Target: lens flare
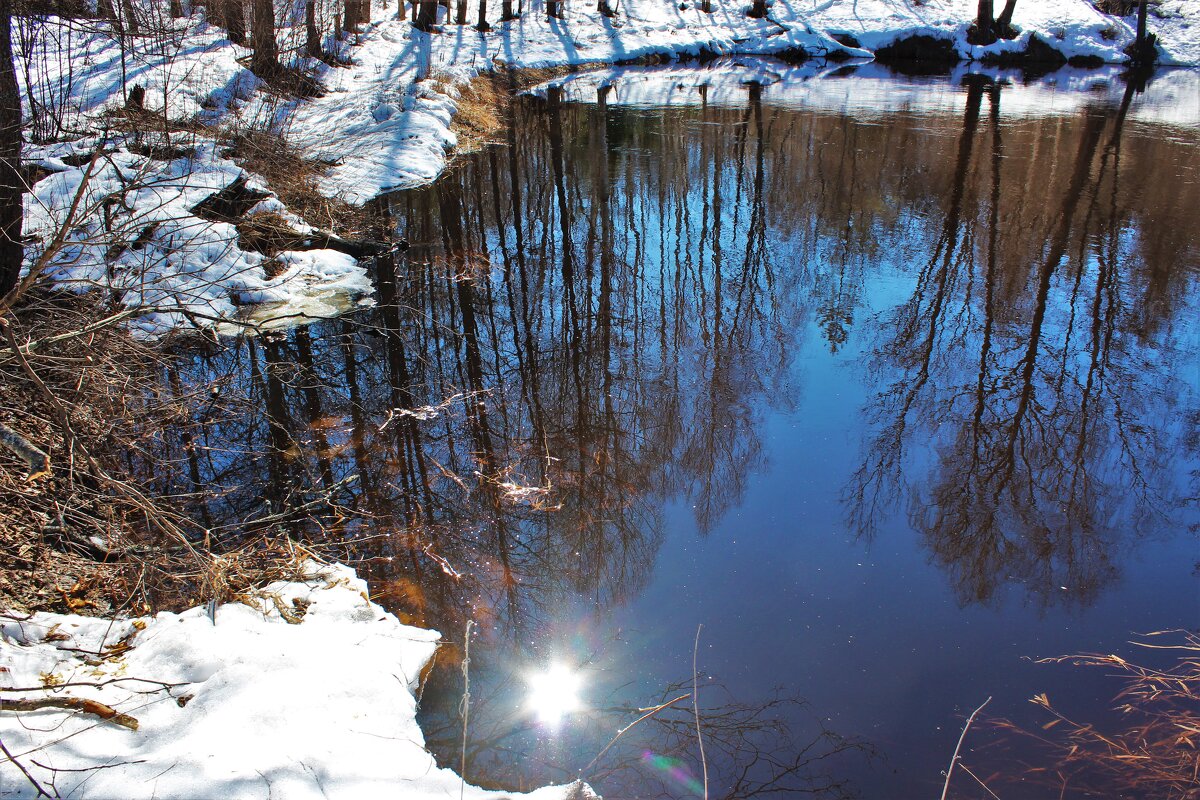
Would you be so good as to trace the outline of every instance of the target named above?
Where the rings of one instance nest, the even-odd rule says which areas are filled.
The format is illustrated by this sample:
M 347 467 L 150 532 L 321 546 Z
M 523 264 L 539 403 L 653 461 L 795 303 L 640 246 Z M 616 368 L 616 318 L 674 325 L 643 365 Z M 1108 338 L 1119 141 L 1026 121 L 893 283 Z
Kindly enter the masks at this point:
M 650 751 L 644 751 L 642 755 L 642 762 L 671 781 L 683 787 L 692 794 L 699 796 L 704 796 L 704 784 L 694 776 L 683 762 L 678 759 L 654 753 Z
M 565 715 L 582 709 L 579 694 L 582 682 L 580 676 L 564 665 L 555 663 L 544 672 L 529 675 L 527 679 L 529 687 L 528 706 L 543 724 L 554 727 L 560 724 Z

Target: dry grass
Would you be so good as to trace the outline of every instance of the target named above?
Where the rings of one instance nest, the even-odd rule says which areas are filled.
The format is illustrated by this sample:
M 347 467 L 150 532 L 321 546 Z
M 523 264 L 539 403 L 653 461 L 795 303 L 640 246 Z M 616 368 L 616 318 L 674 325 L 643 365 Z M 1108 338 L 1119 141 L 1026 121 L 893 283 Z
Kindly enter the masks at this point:
M 1157 800 L 1197 800 L 1200 796 L 1200 636 L 1190 631 L 1166 631 L 1147 635 L 1136 644 L 1157 657 L 1166 656 L 1174 661 L 1165 667 L 1144 666 L 1111 654 L 1089 654 L 1045 660 L 1049 662 L 1105 669 L 1125 684 L 1114 700 L 1122 723 L 1111 730 L 1071 718 L 1054 707 L 1044 693 L 1032 699 L 1051 716 L 1039 731 L 1029 731 L 1007 720 L 992 721 L 995 728 L 1020 740 L 1034 742 L 1053 766 L 1031 766 L 1017 777 L 1052 784 L 1064 797 L 1083 796 L 1150 798 Z
M 482 74 L 463 84 L 455 85 L 451 76 L 439 74 L 430 79 L 432 88 L 443 94 L 449 93 L 452 86 L 457 89 L 456 110 L 451 122 L 451 130 L 457 135 L 458 143 L 455 151 L 456 155 L 469 154 L 497 142 L 505 124 L 504 120 L 513 95 L 502 82 L 502 76 L 495 74 Z
M 226 154 L 248 170 L 262 177 L 288 209 L 311 224 L 350 238 L 370 238 L 377 224 L 370 210 L 364 207 L 356 207 L 337 199 L 323 196 L 317 189 L 317 182 L 328 166 L 303 157 L 293 149 L 277 134 L 251 130 L 227 132 L 223 138 L 228 144 Z
M 1100 11 L 1107 14 L 1121 16 L 1126 16 L 1132 13 L 1137 5 L 1137 0 L 1094 0 L 1093 5 Z
M 517 95 L 538 84 L 584 69 L 584 64 L 549 68 L 506 70 L 481 74 L 464 84 L 457 84 L 456 111 L 451 122 L 451 128 L 459 139 L 455 155 L 470 154 L 501 140 L 501 133 L 507 123 L 508 111 Z M 455 83 L 454 77 L 442 73 L 431 76 L 430 83 L 436 91 L 446 93 Z
M 198 498 L 175 487 L 187 485 L 185 464 L 161 460 L 163 438 L 184 436 L 195 427 L 199 408 L 220 416 L 222 404 L 207 386 L 187 386 L 170 378 L 172 355 L 161 345 L 150 345 L 132 338 L 119 325 L 123 313 L 108 306 L 99 292 L 86 296 L 32 292 L 6 317 L 0 330 L 0 423 L 50 457 L 49 474 L 40 475 L 7 447 L 0 448 L 0 591 L 0 610 L 27 612 L 46 610 L 93 615 L 128 614 L 181 608 L 210 600 L 226 601 L 265 581 L 293 578 L 301 560 L 297 545 L 267 526 L 217 550 L 191 512 Z M 175 341 L 174 348 L 205 346 L 201 338 Z
M 246 215 L 236 223 L 239 247 L 244 250 L 257 252 L 269 256 L 274 256 L 280 252 L 295 247 L 298 240 L 303 239 L 303 235 L 296 231 L 288 220 L 276 212 L 264 212 Z M 264 269 L 269 279 L 279 275 L 269 264 L 265 264 Z

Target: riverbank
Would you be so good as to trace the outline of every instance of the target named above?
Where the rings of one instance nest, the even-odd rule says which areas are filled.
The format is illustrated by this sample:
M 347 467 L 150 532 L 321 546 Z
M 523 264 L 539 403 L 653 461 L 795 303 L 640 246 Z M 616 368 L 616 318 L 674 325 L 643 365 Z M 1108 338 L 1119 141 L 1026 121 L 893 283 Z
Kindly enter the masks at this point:
M 117 41 L 99 22 L 85 27 L 51 17 L 44 23 L 50 43 L 22 62 L 27 110 L 69 87 L 57 103 L 68 127 L 98 132 L 28 149 L 26 159 L 42 176 L 27 195 L 26 264 L 36 264 L 59 228 L 81 243 L 53 255 L 44 268 L 59 284 L 109 287 L 125 306 L 145 309 L 134 324 L 147 335 L 247 319 L 247 307 L 263 305 L 267 317 L 286 323 L 307 316 L 328 316 L 373 300 L 369 278 L 354 256 L 321 245 L 329 240 L 310 235 L 346 215 L 328 211 L 363 206 L 382 193 L 427 184 L 444 171 L 461 138 L 454 116 L 475 76 L 500 70 L 553 69 L 735 54 L 779 54 L 836 68 L 845 60 L 926 55 L 941 63 L 998 61 L 1015 65 L 1053 53 L 1056 64 L 1120 64 L 1135 35 L 1132 18 L 1108 16 L 1082 0 L 1017 5 L 1015 38 L 983 47 L 967 42 L 976 4 L 963 0 L 828 2 L 776 0 L 765 18 L 753 19 L 739 3 L 715 2 L 712 14 L 687 1 L 670 7 L 646 0 L 626 0 L 610 18 L 585 5 L 568 5 L 561 18 L 550 19 L 536 1 L 517 19 L 494 24 L 488 32 L 448 24 L 424 34 L 396 17 L 395 5 L 376 4 L 376 22 L 330 46 L 332 64 L 309 58 L 296 61 L 322 88 L 316 97 L 301 99 L 280 94 L 248 70 L 250 51 L 231 42 L 199 12 L 172 22 L 171 37 L 184 48 L 164 48 L 159 41 Z M 1155 7 L 1151 22 L 1164 64 L 1200 65 L 1200 1 L 1170 0 Z M 200 202 L 239 183 L 250 191 L 236 216 L 204 214 Z M 285 169 L 272 169 L 276 154 L 241 145 L 254 137 L 276 137 L 286 152 Z M 264 221 L 282 234 L 283 246 L 264 248 L 243 233 Z M 98 225 L 93 212 L 118 196 L 125 213 Z M 122 110 L 134 87 L 144 89 L 143 112 L 133 115 Z M 280 34 L 284 43 L 299 39 L 303 25 L 296 19 Z M 314 195 L 328 198 L 324 208 L 297 207 Z M 110 154 L 89 170 L 87 159 L 99 147 Z M 72 219 L 68 213 L 78 193 L 82 199 Z M 280 180 L 300 170 L 304 181 Z M 307 240 L 302 250 L 287 244 Z
M 466 783 L 450 769 L 438 769 L 415 718 L 425 668 L 439 644 L 439 633 L 407 626 L 368 599 L 368 586 L 347 567 L 297 560 L 292 577 L 243 594 L 237 602 L 173 613 L 109 620 L 64 614 L 0 615 L 0 700 L 29 709 L 0 714 L 0 738 L 8 757 L 0 765 L 0 797 L 139 798 L 348 798 L 394 795 L 417 800 L 440 798 L 559 800 L 587 800 L 597 798 L 584 783 L 544 788 L 527 794 L 481 790 Z

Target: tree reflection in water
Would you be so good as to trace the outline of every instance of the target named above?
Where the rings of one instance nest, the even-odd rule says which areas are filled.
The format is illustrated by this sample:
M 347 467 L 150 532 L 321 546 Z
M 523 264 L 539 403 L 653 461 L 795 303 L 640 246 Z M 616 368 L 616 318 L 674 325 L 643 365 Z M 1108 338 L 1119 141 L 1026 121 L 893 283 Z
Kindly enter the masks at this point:
M 1117 575 L 1124 550 L 1183 502 L 1184 420 L 1200 415 L 1194 394 L 1170 384 L 1171 363 L 1189 358 L 1186 317 L 1197 274 L 1191 215 L 1200 202 L 1200 183 L 1176 177 L 1199 166 L 1195 141 L 1129 130 L 1130 91 L 1120 106 L 1089 105 L 1075 117 L 1004 118 L 1005 87 L 976 75 L 966 82 L 963 114 L 893 115 L 884 126 L 841 113 L 772 109 L 753 83 L 741 108 L 711 106 L 703 89 L 695 107 L 645 113 L 612 105 L 606 88 L 588 105 L 568 104 L 553 89 L 545 102 L 517 103 L 506 143 L 465 159 L 434 186 L 381 199 L 374 210 L 382 229 L 403 234 L 412 246 L 373 265 L 378 306 L 347 318 L 226 343 L 193 356 L 172 386 L 221 384 L 222 396 L 164 444 L 179 492 L 204 491 L 201 513 L 212 530 L 272 514 L 286 533 L 358 567 L 381 601 L 408 621 L 452 633 L 474 618 L 493 652 L 521 653 L 573 635 L 599 651 L 605 614 L 642 591 L 659 561 L 668 504 L 690 508 L 702 537 L 745 497 L 752 480 L 769 467 L 764 421 L 799 408 L 808 370 L 794 359 L 814 335 L 866 385 L 863 460 L 842 497 L 854 532 L 872 537 L 899 502 L 964 603 L 989 602 L 1013 582 L 1041 602 L 1091 603 Z M 568 730 L 553 748 L 511 719 L 513 666 L 472 648 L 475 744 L 468 748 L 468 778 L 485 783 L 535 782 L 584 765 L 632 703 L 647 705 L 645 681 L 623 694 L 588 736 Z M 853 743 L 826 732 L 817 718 L 786 711 L 790 740 L 750 706 L 722 704 L 715 691 L 702 695 L 709 726 L 735 721 L 752 734 L 714 769 L 728 790 L 751 755 L 738 797 L 777 778 L 837 797 L 846 787 L 813 765 Z M 459 653 L 448 645 L 426 687 L 424 722 L 433 750 L 457 765 Z M 682 711 L 665 713 L 621 743 L 628 753 L 671 750 L 696 775 L 698 767 Z M 648 774 L 635 758 L 613 784 L 625 788 Z M 785 711 L 789 703 L 765 700 L 759 711 Z
M 1168 364 L 1190 358 L 1168 329 L 1151 338 L 1139 329 L 1138 309 L 1148 297 L 1185 296 L 1195 277 L 1194 269 L 1163 270 L 1146 259 L 1137 240 L 1173 224 L 1170 212 L 1149 230 L 1137 218 L 1160 191 L 1153 156 L 1140 146 L 1122 164 L 1122 135 L 1133 87 L 1118 108 L 1088 105 L 1054 146 L 1055 158 L 1043 167 L 1036 162 L 1040 146 L 1001 124 L 1002 88 L 979 78 L 969 83 L 948 210 L 931 256 L 921 264 L 911 296 L 886 319 L 875 358 L 890 384 L 867 409 L 876 429 L 866 445 L 864 462 L 845 492 L 854 526 L 866 536 L 902 494 L 910 523 L 948 574 L 962 603 L 990 601 L 1005 583 L 1019 582 L 1042 603 L 1064 600 L 1088 606 L 1118 574 L 1118 557 L 1129 538 L 1166 523 L 1184 497 L 1174 482 L 1171 439 L 1180 432 L 1162 421 L 1195 413 L 1195 399 L 1184 384 L 1170 385 Z M 927 474 L 917 481 L 909 470 L 914 445 L 931 452 Z M 1196 255 L 1183 242 L 1174 262 L 1185 266 Z M 978 132 L 985 94 L 990 110 L 986 133 Z M 1032 203 L 1024 192 L 1004 186 L 1035 187 L 1039 200 Z

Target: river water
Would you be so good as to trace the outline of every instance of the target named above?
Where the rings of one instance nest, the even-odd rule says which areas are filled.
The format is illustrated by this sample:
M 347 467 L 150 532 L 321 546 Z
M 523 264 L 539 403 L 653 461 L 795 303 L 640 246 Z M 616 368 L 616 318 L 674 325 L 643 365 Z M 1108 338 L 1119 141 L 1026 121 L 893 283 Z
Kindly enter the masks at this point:
M 464 626 L 472 620 L 466 772 L 469 781 L 513 789 L 585 774 L 607 798 L 702 796 L 706 765 L 711 797 L 777 797 L 802 787 L 825 797 L 938 797 L 965 716 L 991 696 L 986 712 L 1036 727 L 1048 719 L 1027 701 L 1041 691 L 1076 717 L 1102 720 L 1120 684 L 1088 670 L 1033 660 L 1082 651 L 1131 653 L 1134 633 L 1195 626 L 1200 616 L 1200 321 L 1200 136 L 1194 74 L 1176 72 L 1130 88 L 1113 73 L 1026 83 L 1010 75 L 888 76 L 875 67 L 826 71 L 745 59 L 701 69 L 632 69 L 572 77 L 515 104 L 502 142 L 462 160 L 433 187 L 387 197 L 388 223 L 411 247 L 374 265 L 377 307 L 344 318 L 226 344 L 185 363 L 186 383 L 218 382 L 245 401 L 206 428 L 204 443 L 176 442 L 191 485 L 210 489 L 201 513 L 213 521 L 303 505 L 329 487 L 342 510 L 322 506 L 321 527 L 291 530 L 359 568 L 382 604 L 449 640 L 425 685 L 421 715 L 430 746 L 446 766 L 461 766 Z M 1038 758 L 981 723 L 967 738 L 964 763 L 1003 796 L 1037 797 L 1035 787 L 1004 788 L 994 773 L 1018 774 L 1016 758 Z M 553 725 L 527 705 L 527 676 L 557 662 L 579 672 L 581 706 Z M 614 734 L 651 706 L 694 692 L 636 725 L 590 765 Z M 988 796 L 960 771 L 956 797 Z

